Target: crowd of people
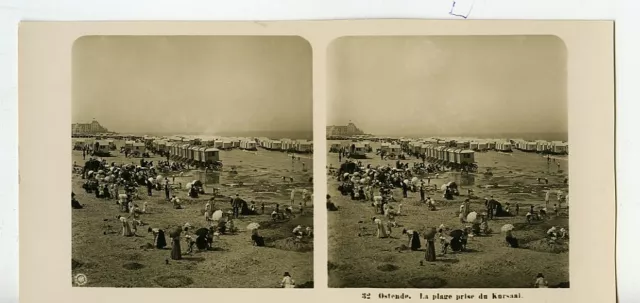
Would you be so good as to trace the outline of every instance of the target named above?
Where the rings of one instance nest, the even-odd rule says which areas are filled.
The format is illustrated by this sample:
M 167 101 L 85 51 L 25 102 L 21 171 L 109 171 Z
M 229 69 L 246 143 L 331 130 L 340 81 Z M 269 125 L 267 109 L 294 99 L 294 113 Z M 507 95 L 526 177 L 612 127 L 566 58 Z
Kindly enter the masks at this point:
M 337 188 L 342 196 L 349 197 L 351 201 L 368 202 L 374 209 L 374 216 L 370 219 L 375 227 L 375 237 L 380 238 L 390 238 L 394 228 L 401 226 L 395 219 L 403 213 L 403 203 L 407 203 L 410 193 L 419 193 L 419 202 L 427 206 L 427 210 L 436 210 L 438 202 L 434 199 L 441 192 L 443 200 L 452 200 L 461 194 L 457 184 L 453 182 L 444 183 L 439 190 L 436 184 L 431 184 L 432 179 L 439 179 L 442 168 L 419 161 L 412 165 L 396 160 L 394 164 L 379 165 L 365 164 L 361 160 L 344 159 L 339 155 L 340 168 L 328 167 L 329 175 L 338 182 Z M 407 237 L 406 249 L 416 251 L 422 249 L 421 236 L 424 240 L 425 253 L 424 258 L 428 263 L 436 260 L 436 243 L 438 243 L 440 255 L 446 255 L 448 251 L 463 252 L 467 250 L 468 238 L 489 235 L 496 232 L 489 223 L 497 217 L 519 216 L 521 207 L 517 201 L 512 206 L 510 202 L 500 203 L 492 196 L 484 198 L 484 204 L 476 210 L 471 209 L 471 199 L 476 200 L 473 189 L 467 189 L 467 195 L 458 212 L 461 226 L 450 228 L 442 224 L 438 227 L 429 228 L 425 231 L 408 228 L 402 228 L 402 235 Z M 553 207 L 553 216 L 559 216 L 560 205 L 566 201 L 566 195 L 560 190 L 547 190 L 545 194 L 545 204 L 536 206 L 532 204 L 525 216 L 527 223 L 548 219 L 550 215 L 547 210 L 551 194 L 556 193 L 558 201 Z M 512 225 L 501 228 L 499 232 L 503 232 L 506 246 L 514 248 L 520 247 Z M 568 231 L 564 228 L 554 227 L 547 231 L 547 240 L 568 239 Z M 341 208 L 327 194 L 327 211 L 337 211 Z M 401 190 L 402 197 L 394 197 L 393 190 Z M 537 281 L 535 287 L 546 287 L 546 282 Z M 537 280 L 544 280 L 544 276 L 538 275 Z M 542 181 L 547 179 L 538 178 L 538 184 Z M 360 227 L 358 237 L 362 234 Z M 395 207 L 390 205 L 396 201 Z
M 146 245 L 158 249 L 170 248 L 171 252 L 168 260 L 181 260 L 184 253 L 191 254 L 214 249 L 213 245 L 219 237 L 237 235 L 241 229 L 237 226 L 238 220 L 252 216 L 267 215 L 277 222 L 286 221 L 303 213 L 312 199 L 312 193 L 306 189 L 292 190 L 290 204 L 286 205 L 275 204 L 272 210 L 267 211 L 264 202 L 259 205 L 254 201 L 247 202 L 237 194 L 227 198 L 214 189 L 202 210 L 204 221 L 200 228 L 194 228 L 190 223 L 178 224 L 174 226 L 160 227 L 142 220 L 148 214 L 153 213 L 149 203 L 149 199 L 139 192 L 140 187 L 146 189 L 146 196 L 152 197 L 159 194 L 177 210 L 187 207 L 177 195 L 181 190 L 186 189 L 186 196 L 195 200 L 205 193 L 204 184 L 198 180 L 187 183 L 185 188 L 175 180 L 176 176 L 183 177 L 189 167 L 183 163 L 165 160 L 148 161 L 142 157 L 138 165 L 112 162 L 90 155 L 84 165 L 73 164 L 73 172 L 83 181 L 82 190 L 102 201 L 114 201 L 122 213 L 115 216 L 119 229 L 117 233 L 124 237 L 132 237 L 141 236 L 142 226 L 146 226 L 147 233 L 153 234 L 153 242 Z M 251 235 L 249 243 L 255 246 L 266 247 L 265 238 L 260 235 L 258 223 L 254 228 L 247 227 Z M 312 227 L 296 226 L 289 236 L 297 240 L 313 237 Z M 87 207 L 77 200 L 76 193 L 72 191 L 72 209 L 81 209 Z M 282 280 L 282 287 L 291 287 L 295 285 L 288 272 Z M 104 224 L 107 230 L 102 233 L 114 232 L 111 225 Z M 90 150 L 83 150 L 86 159 L 86 154 Z

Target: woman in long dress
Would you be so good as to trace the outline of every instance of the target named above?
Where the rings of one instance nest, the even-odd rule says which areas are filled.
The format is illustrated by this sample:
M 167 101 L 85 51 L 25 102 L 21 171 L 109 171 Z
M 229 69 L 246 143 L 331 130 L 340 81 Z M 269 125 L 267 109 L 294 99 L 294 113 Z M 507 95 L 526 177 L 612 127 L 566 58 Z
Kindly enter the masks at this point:
M 152 228 L 150 227 L 148 231 L 153 233 L 154 237 L 154 244 L 157 249 L 162 249 L 166 247 L 167 245 L 164 231 L 162 229 L 156 228 Z
M 171 233 L 172 241 L 171 259 L 175 260 L 179 260 L 182 259 L 181 249 L 180 242 L 180 232 L 173 232 Z
M 383 220 L 374 217 L 373 220 L 377 227 L 377 237 L 380 238 L 385 238 L 389 235 L 387 235 L 387 230 L 382 221 Z
M 417 231 L 411 230 L 403 230 L 403 234 L 407 234 L 409 241 L 409 245 L 412 251 L 416 251 L 420 249 L 421 245 L 419 235 Z
M 425 260 L 429 262 L 434 262 L 436 259 L 435 247 L 434 240 L 436 233 L 435 228 L 432 228 L 431 232 L 427 232 L 425 235 L 426 245 Z
M 118 218 L 121 222 L 123 227 L 122 230 L 122 236 L 129 237 L 133 235 L 131 228 L 131 226 L 127 218 L 122 216 L 118 216 Z
M 210 202 L 207 202 L 205 206 L 204 213 L 204 215 L 205 223 L 209 223 L 211 219 L 210 218 L 211 206 Z

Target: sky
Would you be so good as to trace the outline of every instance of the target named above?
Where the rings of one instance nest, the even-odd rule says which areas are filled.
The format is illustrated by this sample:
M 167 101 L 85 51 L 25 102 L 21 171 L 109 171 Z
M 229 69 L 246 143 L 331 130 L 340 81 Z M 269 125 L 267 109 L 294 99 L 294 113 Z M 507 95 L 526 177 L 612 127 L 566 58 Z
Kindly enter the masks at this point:
M 328 86 L 328 125 L 344 125 L 350 121 L 367 133 L 379 135 L 473 135 L 547 133 L 568 133 L 567 76 L 566 49 L 562 40 L 554 36 L 408 36 L 402 37 L 344 37 L 334 41 L 329 47 L 327 80 Z
M 311 48 L 307 41 L 299 37 L 237 36 L 89 36 L 78 39 L 73 47 L 72 92 L 72 123 L 87 123 L 95 119 L 110 130 L 122 133 L 152 133 L 195 134 L 244 133 L 255 131 L 281 131 L 312 132 L 312 70 Z

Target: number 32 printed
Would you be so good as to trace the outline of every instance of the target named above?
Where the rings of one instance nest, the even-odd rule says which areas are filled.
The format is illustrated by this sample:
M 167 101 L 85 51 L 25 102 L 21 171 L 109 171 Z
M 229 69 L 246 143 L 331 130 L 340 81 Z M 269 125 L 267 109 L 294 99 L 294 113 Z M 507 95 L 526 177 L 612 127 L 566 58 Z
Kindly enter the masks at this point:
M 362 293 L 362 299 L 370 299 L 370 293 Z

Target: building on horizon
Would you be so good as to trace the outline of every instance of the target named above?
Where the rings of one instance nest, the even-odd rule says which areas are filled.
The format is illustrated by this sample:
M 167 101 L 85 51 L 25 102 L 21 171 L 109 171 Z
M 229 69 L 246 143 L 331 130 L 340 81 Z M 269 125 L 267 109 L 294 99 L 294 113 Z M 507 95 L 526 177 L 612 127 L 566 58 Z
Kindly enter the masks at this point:
M 73 123 L 72 126 L 72 134 L 88 134 L 107 133 L 110 131 L 109 130 L 101 125 L 97 120 L 93 119 L 92 122 L 88 123 Z
M 333 125 L 331 126 L 327 126 L 326 133 L 327 136 L 349 136 L 364 135 L 365 133 L 361 130 L 354 125 L 356 124 L 350 123 L 348 125 L 344 126 L 339 126 Z

